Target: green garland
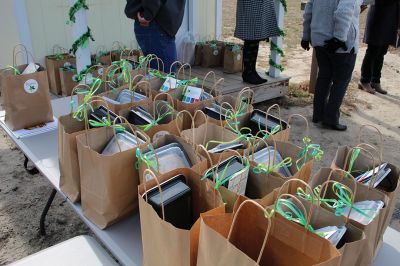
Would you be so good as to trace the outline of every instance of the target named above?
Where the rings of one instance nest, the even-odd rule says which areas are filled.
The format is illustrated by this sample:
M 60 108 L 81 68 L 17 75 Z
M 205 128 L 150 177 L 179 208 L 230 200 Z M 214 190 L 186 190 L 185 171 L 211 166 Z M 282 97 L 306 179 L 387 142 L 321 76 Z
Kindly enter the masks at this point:
M 74 42 L 71 49 L 70 48 L 70 53 L 76 54 L 76 52 L 78 49 L 79 48 L 83 48 L 87 47 L 89 39 L 90 39 L 93 41 L 95 41 L 91 33 L 91 29 L 88 27 L 87 31 Z
M 285 56 L 284 51 L 275 43 L 271 40 L 270 46 L 271 51 L 275 51 L 280 55 L 283 57 Z
M 283 49 L 271 40 L 270 49 L 271 52 L 276 51 L 280 56 L 285 57 Z M 276 63 L 272 58 L 270 55 L 269 64 L 270 66 L 275 68 L 281 71 L 281 73 L 284 69 L 284 67 L 280 64 Z M 286 33 L 284 29 L 278 28 L 278 32 L 279 36 L 280 37 L 284 38 L 286 35 Z M 279 0 L 282 5 L 286 14 L 287 11 L 287 1 L 285 0 Z M 269 75 L 269 71 L 266 71 L 266 74 Z
M 287 1 L 285 0 L 279 0 L 281 3 L 283 7 L 285 12 L 287 12 Z
M 75 23 L 76 20 L 75 15 L 79 10 L 83 8 L 84 9 L 88 10 L 89 8 L 86 3 L 86 0 L 77 0 L 73 6 L 69 9 L 69 22 L 68 20 L 67 24 L 71 23 Z

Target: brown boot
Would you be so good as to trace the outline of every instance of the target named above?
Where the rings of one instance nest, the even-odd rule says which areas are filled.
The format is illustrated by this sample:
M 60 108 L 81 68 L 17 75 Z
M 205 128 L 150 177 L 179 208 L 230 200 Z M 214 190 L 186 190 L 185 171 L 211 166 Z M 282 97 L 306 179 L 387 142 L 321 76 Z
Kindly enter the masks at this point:
M 371 83 L 371 87 L 377 92 L 383 94 L 387 94 L 388 92 L 381 87 L 380 83 Z
M 374 94 L 375 94 L 375 92 L 374 88 L 372 88 L 370 83 L 363 83 L 359 82 L 358 84 L 358 88 L 369 93 Z

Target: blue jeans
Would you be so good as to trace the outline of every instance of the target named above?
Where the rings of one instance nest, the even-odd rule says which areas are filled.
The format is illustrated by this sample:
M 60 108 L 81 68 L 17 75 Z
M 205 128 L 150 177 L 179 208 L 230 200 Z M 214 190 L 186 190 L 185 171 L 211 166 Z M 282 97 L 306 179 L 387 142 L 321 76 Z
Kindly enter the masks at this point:
M 171 65 L 176 61 L 177 55 L 175 40 L 175 37 L 171 37 L 162 30 L 156 22 L 152 21 L 148 27 L 144 27 L 140 25 L 140 23 L 136 21 L 134 27 L 135 34 L 139 45 L 142 50 L 144 55 L 154 54 L 162 60 L 164 64 L 164 69 L 162 69 L 162 65 L 160 65 L 160 70 L 169 73 Z M 152 60 L 150 67 L 154 69 L 158 69 L 157 60 Z M 176 72 L 175 64 L 171 72 Z

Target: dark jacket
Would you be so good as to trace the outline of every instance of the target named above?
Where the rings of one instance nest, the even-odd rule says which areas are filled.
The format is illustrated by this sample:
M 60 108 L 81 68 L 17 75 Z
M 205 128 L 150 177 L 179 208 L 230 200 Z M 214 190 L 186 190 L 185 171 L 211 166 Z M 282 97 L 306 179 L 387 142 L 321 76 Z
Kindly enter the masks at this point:
M 167 34 L 171 36 L 175 36 L 181 26 L 184 15 L 186 0 L 128 0 L 125 9 L 125 14 L 128 16 L 126 17 L 137 20 L 137 12 L 143 12 L 144 17 L 146 20 L 155 21 Z
M 383 46 L 390 45 L 395 46 L 397 38 L 397 31 L 400 27 L 400 0 L 376 0 L 375 5 L 371 6 L 368 12 L 366 27 L 364 38 L 364 42 L 370 45 Z

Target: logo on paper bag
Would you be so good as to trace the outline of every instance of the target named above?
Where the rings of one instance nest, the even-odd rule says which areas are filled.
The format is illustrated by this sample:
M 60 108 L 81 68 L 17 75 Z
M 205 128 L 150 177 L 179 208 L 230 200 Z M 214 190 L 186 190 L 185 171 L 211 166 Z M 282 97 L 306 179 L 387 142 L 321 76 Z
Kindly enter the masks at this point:
M 218 56 L 219 52 L 218 50 L 214 50 L 213 53 L 214 56 Z
M 25 81 L 24 85 L 24 89 L 26 92 L 31 94 L 36 92 L 38 90 L 39 86 L 39 85 L 37 81 L 33 79 L 28 79 L 30 80 Z
M 241 60 L 241 55 L 239 53 L 236 57 L 236 60 L 239 61 Z
M 104 72 L 104 69 L 103 68 L 99 68 L 97 72 L 98 72 L 98 75 L 102 76 Z
M 72 66 L 73 65 L 69 62 L 65 62 L 63 66 L 65 67 L 63 68 L 71 68 Z

